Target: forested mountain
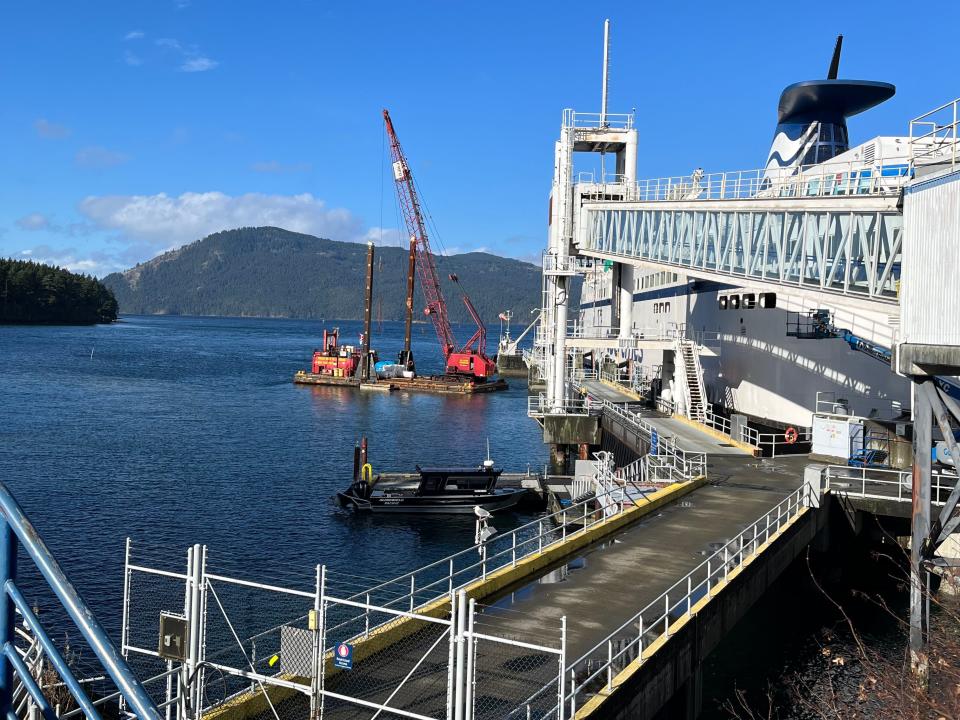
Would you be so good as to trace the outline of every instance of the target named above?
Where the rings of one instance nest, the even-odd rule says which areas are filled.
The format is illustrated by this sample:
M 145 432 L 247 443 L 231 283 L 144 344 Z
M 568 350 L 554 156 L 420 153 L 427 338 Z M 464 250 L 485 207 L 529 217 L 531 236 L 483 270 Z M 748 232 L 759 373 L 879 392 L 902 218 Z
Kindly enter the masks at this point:
M 27 324 L 92 324 L 116 321 L 118 308 L 113 293 L 98 280 L 90 276 L 75 274 L 60 268 L 31 261 L 0 259 L 0 323 Z
M 115 291 L 122 313 L 356 319 L 362 319 L 366 256 L 366 245 L 328 240 L 272 227 L 258 227 L 219 232 L 120 273 L 110 274 L 103 282 Z M 540 305 L 540 269 L 532 264 L 480 252 L 436 258 L 452 321 L 470 322 L 458 290 L 447 278 L 455 272 L 484 320 L 493 323 L 500 312 L 511 309 L 520 323 L 531 317 L 530 311 Z M 408 250 L 395 247 L 377 247 L 374 283 L 374 317 L 381 313 L 384 320 L 403 319 Z M 422 295 L 418 286 L 415 302 L 416 319 L 424 319 Z

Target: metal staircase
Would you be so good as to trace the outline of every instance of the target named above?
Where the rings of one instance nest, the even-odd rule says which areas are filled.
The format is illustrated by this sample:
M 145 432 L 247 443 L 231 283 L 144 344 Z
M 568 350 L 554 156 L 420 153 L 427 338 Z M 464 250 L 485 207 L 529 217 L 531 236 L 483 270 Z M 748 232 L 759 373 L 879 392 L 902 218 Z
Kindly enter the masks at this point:
M 702 423 L 706 421 L 706 395 L 703 382 L 703 375 L 696 344 L 689 340 L 679 340 L 678 344 L 683 366 L 683 371 L 687 410 L 687 416 L 691 419 Z

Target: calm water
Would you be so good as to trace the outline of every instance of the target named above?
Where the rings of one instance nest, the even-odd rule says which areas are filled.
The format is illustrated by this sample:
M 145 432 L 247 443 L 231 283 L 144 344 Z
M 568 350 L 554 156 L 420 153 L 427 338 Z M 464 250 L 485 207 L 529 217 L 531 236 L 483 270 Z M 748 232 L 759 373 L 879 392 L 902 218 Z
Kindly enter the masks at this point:
M 537 425 L 525 417 L 526 386 L 512 379 L 509 392 L 473 397 L 362 393 L 345 389 L 297 387 L 289 381 L 296 370 L 306 366 L 324 325 L 310 321 L 153 317 L 125 317 L 120 324 L 94 327 L 0 327 L 0 476 L 12 489 L 93 608 L 113 633 L 119 630 L 124 539 L 129 535 L 154 558 L 164 554 L 178 564 L 188 543 L 207 543 L 212 564 L 257 579 L 277 578 L 308 586 L 315 563 L 375 579 L 393 576 L 472 544 L 474 526 L 470 517 L 436 519 L 359 517 L 338 509 L 331 496 L 348 482 L 354 442 L 367 433 L 374 469 L 407 470 L 417 464 L 476 463 L 484 457 L 487 437 L 496 462 L 510 471 L 543 466 L 547 454 Z M 730 716 L 719 707 L 738 687 L 748 691 L 752 706 L 766 716 L 766 690 L 797 674 L 814 683 L 826 677 L 822 631 L 839 623 L 835 613 L 811 583 L 805 565 L 786 574 L 705 665 L 704 711 L 713 720 Z M 441 371 L 432 329 L 416 326 L 414 349 L 421 372 Z M 402 343 L 402 325 L 387 322 L 375 341 L 383 358 L 394 358 Z M 776 693 L 775 718 L 802 718 L 787 693 Z M 360 323 L 341 322 L 345 342 L 356 342 Z M 873 627 L 880 642 L 891 641 L 890 622 Z M 496 525 L 504 530 L 529 518 L 499 517 Z M 830 642 L 839 652 L 850 651 L 841 630 Z M 856 672 L 847 683 L 856 688 Z
M 510 471 L 541 467 L 547 456 L 537 425 L 525 417 L 526 383 L 514 380 L 507 392 L 472 397 L 363 393 L 347 389 L 298 387 L 290 381 L 295 370 L 307 367 L 324 325 L 315 321 L 155 317 L 126 317 L 119 324 L 91 327 L 0 327 L 0 405 L 0 472 L 90 604 L 111 628 L 119 624 L 124 538 L 181 550 L 193 542 L 208 544 L 212 564 L 248 570 L 247 576 L 299 574 L 308 579 L 316 562 L 372 577 L 390 577 L 473 543 L 473 520 L 447 517 L 440 523 L 413 518 L 355 517 L 336 506 L 331 497 L 349 482 L 354 442 L 367 433 L 374 470 L 411 470 L 415 464 L 478 463 L 485 455 L 487 437 L 496 463 Z M 413 349 L 421 372 L 439 372 L 440 360 L 431 327 L 416 326 Z M 402 343 L 402 324 L 386 323 L 375 341 L 383 358 L 394 358 Z M 342 342 L 357 342 L 360 323 L 340 322 Z M 527 518 L 506 517 L 497 526 L 505 529 Z

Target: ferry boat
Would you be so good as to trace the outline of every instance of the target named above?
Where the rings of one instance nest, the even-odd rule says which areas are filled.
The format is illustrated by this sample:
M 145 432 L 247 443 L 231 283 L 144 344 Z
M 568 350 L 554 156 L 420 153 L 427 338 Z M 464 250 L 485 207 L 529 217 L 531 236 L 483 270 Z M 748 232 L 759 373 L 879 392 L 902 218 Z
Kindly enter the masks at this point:
M 424 513 L 473 513 L 476 506 L 493 513 L 515 507 L 527 491 L 522 488 L 498 488 L 497 483 L 503 470 L 495 467 L 492 461 L 486 460 L 478 467 L 446 467 L 416 468 L 417 472 L 407 478 L 391 481 L 373 477 L 370 483 L 362 479 L 352 483 L 347 490 L 336 494 L 341 506 L 363 512 Z
M 869 418 L 894 418 L 910 405 L 910 381 L 890 371 L 888 349 L 883 358 L 836 334 L 814 335 L 790 331 L 791 320 L 803 306 L 788 291 L 764 292 L 684 274 L 683 269 L 644 271 L 638 266 L 632 275 L 630 293 L 633 336 L 668 336 L 673 332 L 699 338 L 710 350 L 700 358 L 707 401 L 726 412 L 743 414 L 752 421 L 770 427 L 809 426 L 816 407 L 816 390 L 831 392 L 843 399 L 846 412 Z M 901 178 L 908 170 L 910 137 L 875 137 L 852 147 L 848 141 L 847 118 L 868 110 L 892 97 L 895 86 L 881 82 L 837 79 L 839 40 L 827 79 L 798 82 L 783 89 L 777 110 L 777 122 L 765 167 L 758 172 L 757 197 L 776 197 L 783 194 L 777 183 L 809 174 L 822 179 L 826 168 L 839 167 L 834 194 L 852 192 L 848 185 L 885 178 Z M 578 324 L 585 335 L 615 330 L 620 315 L 618 281 L 608 264 L 595 262 L 588 271 L 581 290 Z M 674 375 L 682 369 L 672 350 L 612 351 L 594 356 L 595 367 L 609 361 L 624 369 L 628 364 L 644 376 L 655 378 L 656 392 L 671 400 L 676 398 Z M 856 320 L 836 314 L 836 325 L 855 322 L 875 334 L 888 330 L 890 348 L 896 313 L 865 309 Z M 703 172 L 699 170 L 689 179 L 694 199 Z M 894 281 L 898 281 L 899 265 L 894 268 Z

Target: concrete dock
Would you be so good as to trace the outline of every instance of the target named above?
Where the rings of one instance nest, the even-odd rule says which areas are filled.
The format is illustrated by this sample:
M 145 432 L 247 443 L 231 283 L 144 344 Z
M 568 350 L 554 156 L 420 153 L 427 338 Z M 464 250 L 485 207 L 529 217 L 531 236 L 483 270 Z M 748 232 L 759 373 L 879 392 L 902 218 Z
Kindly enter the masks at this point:
M 566 561 L 562 567 L 514 589 L 485 612 L 484 623 L 488 630 L 521 636 L 541 637 L 557 632 L 562 616 L 567 615 L 568 658 L 577 659 L 611 631 L 699 565 L 717 547 L 769 510 L 802 484 L 806 458 L 797 456 L 773 462 L 742 456 L 710 458 L 711 482 L 601 544 L 591 547 L 578 558 Z M 502 607 L 513 612 L 498 612 Z

